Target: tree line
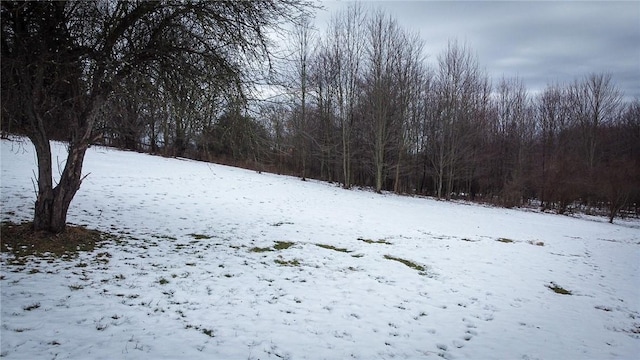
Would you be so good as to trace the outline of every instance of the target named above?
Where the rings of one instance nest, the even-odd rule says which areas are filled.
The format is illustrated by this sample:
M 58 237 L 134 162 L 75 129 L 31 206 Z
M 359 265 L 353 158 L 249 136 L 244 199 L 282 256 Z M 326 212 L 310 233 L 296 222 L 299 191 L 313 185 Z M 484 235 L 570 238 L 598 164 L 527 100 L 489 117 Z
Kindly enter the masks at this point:
M 469 47 L 452 40 L 438 56 L 435 66 L 425 62 L 423 39 L 388 14 L 356 3 L 333 16 L 322 35 L 313 28 L 310 15 L 301 13 L 276 55 L 268 40 L 259 30 L 241 39 L 233 38 L 238 26 L 256 18 L 241 16 L 250 2 L 215 2 L 229 7 L 210 9 L 205 13 L 216 26 L 199 28 L 183 18 L 177 22 L 158 12 L 111 45 L 109 74 L 115 77 L 96 109 L 90 142 L 165 155 L 198 159 L 340 183 L 345 188 L 359 186 L 405 194 L 429 195 L 442 199 L 462 198 L 510 207 L 527 205 L 561 213 L 579 210 L 591 213 L 606 213 L 611 220 L 621 213 L 638 215 L 640 199 L 640 100 L 625 101 L 609 73 L 593 73 L 565 84 L 552 84 L 537 94 L 530 92 L 519 78 L 490 79 Z M 52 138 L 68 140 L 70 135 L 65 121 L 76 121 L 60 116 L 48 131 Z M 24 132 L 29 122 L 3 122 L 3 131 Z M 268 2 L 254 2 L 256 14 L 273 14 Z M 222 9 L 231 15 L 228 23 L 218 23 L 214 13 Z M 140 42 L 134 53 L 127 52 L 125 45 Z M 47 90 L 60 93 L 54 80 Z M 214 42 L 206 39 L 227 34 Z M 286 6 L 302 6 L 296 1 Z M 137 60 L 131 71 L 125 69 Z
M 145 123 L 140 116 L 132 116 L 136 145 L 127 146 L 126 138 L 116 131 L 106 141 L 110 144 L 276 172 L 340 183 L 346 188 L 360 186 L 398 193 L 428 195 L 443 199 L 459 198 L 496 204 L 508 207 L 532 205 L 560 213 L 575 211 L 607 214 L 611 221 L 622 210 L 637 215 L 640 196 L 640 100 L 626 102 L 609 73 L 593 73 L 566 84 L 552 84 L 539 93 L 531 93 L 519 78 L 490 79 L 469 47 L 452 40 L 438 56 L 436 66 L 429 66 L 423 55 L 423 42 L 418 35 L 402 27 L 390 14 L 365 8 L 356 4 L 333 17 L 322 37 L 313 28 L 309 18 L 301 19 L 290 34 L 285 57 L 279 64 L 283 69 L 274 81 L 280 91 L 268 101 L 235 103 L 238 107 L 219 105 L 220 97 L 205 90 L 201 105 L 177 116 L 148 117 L 152 121 Z M 164 100 L 163 106 L 171 106 L 172 102 Z M 153 129 L 163 129 L 161 137 Z
M 378 191 L 427 195 L 443 199 L 460 198 L 497 204 L 508 207 L 533 205 L 560 213 L 579 210 L 589 213 L 606 213 L 611 221 L 622 210 L 637 215 L 640 198 L 640 100 L 625 101 L 609 73 L 591 73 L 571 83 L 550 85 L 539 93 L 531 93 L 519 78 L 490 79 L 468 47 L 452 40 L 438 56 L 436 66 L 428 66 L 422 55 L 423 43 L 419 36 L 401 27 L 390 15 L 353 6 L 332 19 L 325 37 L 310 37 L 304 23 L 295 31 L 294 54 L 306 54 L 294 58 L 289 84 L 292 94 L 254 118 L 271 133 L 269 148 L 262 149 L 264 162 L 295 174 L 339 182 L 346 188 L 354 185 L 371 187 Z

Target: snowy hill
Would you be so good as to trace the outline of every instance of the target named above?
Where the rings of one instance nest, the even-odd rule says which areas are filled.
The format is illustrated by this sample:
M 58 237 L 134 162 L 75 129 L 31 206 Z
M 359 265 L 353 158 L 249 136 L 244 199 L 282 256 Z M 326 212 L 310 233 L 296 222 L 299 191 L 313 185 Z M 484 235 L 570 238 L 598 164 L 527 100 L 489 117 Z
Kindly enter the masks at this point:
M 25 265 L 8 265 L 11 255 L 2 253 L 0 355 L 7 358 L 238 359 L 413 359 L 430 358 L 461 359 L 632 359 L 640 352 L 640 232 L 638 222 L 607 224 L 605 219 L 586 219 L 341 189 L 334 185 L 204 163 L 93 147 L 87 153 L 83 172 L 88 175 L 71 206 L 68 219 L 72 223 L 117 234 L 126 241 L 114 242 L 70 261 L 33 259 Z M 32 181 L 36 158 L 31 144 L 2 140 L 1 177 L 2 220 L 29 220 L 35 198 Z M 54 143 L 54 160 L 64 161 L 64 145 Z M 554 284 L 571 292 L 568 296 L 552 291 Z

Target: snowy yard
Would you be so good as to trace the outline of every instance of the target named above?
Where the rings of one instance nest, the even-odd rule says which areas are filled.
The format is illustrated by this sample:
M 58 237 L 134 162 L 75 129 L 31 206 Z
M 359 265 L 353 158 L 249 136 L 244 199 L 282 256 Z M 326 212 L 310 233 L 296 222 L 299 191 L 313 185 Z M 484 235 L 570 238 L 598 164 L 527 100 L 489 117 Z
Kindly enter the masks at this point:
M 71 260 L 33 258 L 24 264 L 11 264 L 12 255 L 1 253 L 1 356 L 8 358 L 199 359 L 414 359 L 425 358 L 466 359 L 632 359 L 640 352 L 640 222 L 572 217 L 342 189 L 334 185 L 198 162 L 93 147 L 87 152 L 84 173 L 89 174 L 71 205 L 68 221 L 118 235 L 119 239 Z M 36 160 L 31 144 L 2 140 L 1 177 L 2 220 L 30 220 L 35 196 L 32 182 Z M 54 143 L 54 162 L 64 160 L 64 145 Z M 553 292 L 554 284 L 572 294 Z

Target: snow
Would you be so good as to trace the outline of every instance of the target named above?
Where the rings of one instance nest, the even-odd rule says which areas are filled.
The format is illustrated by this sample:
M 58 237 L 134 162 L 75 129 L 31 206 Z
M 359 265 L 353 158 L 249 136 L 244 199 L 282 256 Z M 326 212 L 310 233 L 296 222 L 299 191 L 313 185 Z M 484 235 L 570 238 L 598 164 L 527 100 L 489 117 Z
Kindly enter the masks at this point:
M 10 265 L 11 254 L 2 253 L 0 355 L 9 359 L 63 358 L 126 359 L 315 359 L 434 358 L 457 359 L 632 359 L 640 352 L 640 222 L 629 220 L 608 224 L 605 219 L 588 219 L 388 194 L 381 195 L 365 190 L 345 190 L 335 185 L 187 160 L 166 158 L 93 146 L 87 152 L 83 173 L 88 175 L 71 205 L 68 222 L 116 234 L 120 239 L 72 260 L 31 259 L 26 265 Z M 31 143 L 2 140 L 1 177 L 2 220 L 21 221 L 31 219 L 34 197 L 35 154 Z M 53 142 L 54 160 L 63 163 L 65 145 Z M 559 295 L 548 288 L 553 283 L 572 291 L 572 295 Z M 424 268 L 422 272 L 384 255 L 409 261 Z M 279 242 L 293 242 L 290 248 L 278 250 L 272 248 Z

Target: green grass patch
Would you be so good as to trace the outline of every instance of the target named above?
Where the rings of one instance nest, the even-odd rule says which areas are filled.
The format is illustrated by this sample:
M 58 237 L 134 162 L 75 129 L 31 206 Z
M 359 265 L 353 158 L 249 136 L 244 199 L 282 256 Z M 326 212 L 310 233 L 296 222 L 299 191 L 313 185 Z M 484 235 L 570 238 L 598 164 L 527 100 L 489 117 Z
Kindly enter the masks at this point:
M 361 237 L 356 240 L 362 241 L 369 244 L 382 244 L 391 245 L 393 244 L 389 242 L 384 239 L 375 240 L 363 238 L 362 239 Z
M 499 242 L 506 243 L 514 243 L 514 240 L 506 238 L 500 238 L 496 240 Z
M 572 292 L 558 285 L 553 282 L 546 286 L 553 291 L 558 294 L 565 295 L 572 295 Z
M 270 247 L 261 248 L 259 247 L 255 247 L 248 250 L 251 252 L 260 253 L 265 252 L 269 252 L 274 251 L 274 249 Z
M 203 234 L 191 233 L 192 234 L 187 234 L 197 240 L 209 239 L 214 238 L 211 236 Z
M 411 261 L 389 255 L 384 255 L 384 258 L 390 260 L 396 261 L 401 263 L 411 268 L 421 272 L 425 272 L 426 269 L 422 266 Z
M 279 265 L 284 266 L 300 266 L 300 264 L 299 260 L 295 259 L 291 260 L 275 259 L 274 262 Z
M 340 252 L 349 253 L 352 251 L 350 251 L 345 248 L 338 248 L 334 246 L 325 244 L 314 244 L 317 246 L 326 249 L 337 251 Z
M 285 250 L 296 244 L 294 242 L 278 241 L 277 241 L 273 247 L 254 247 L 248 250 L 251 252 L 260 253 L 275 251 L 278 250 Z
M 277 241 L 274 246 L 273 248 L 276 250 L 284 250 L 289 248 L 295 244 L 294 242 L 278 241 Z
M 165 285 L 169 283 L 170 281 L 163 277 L 159 279 L 158 282 L 161 285 Z

